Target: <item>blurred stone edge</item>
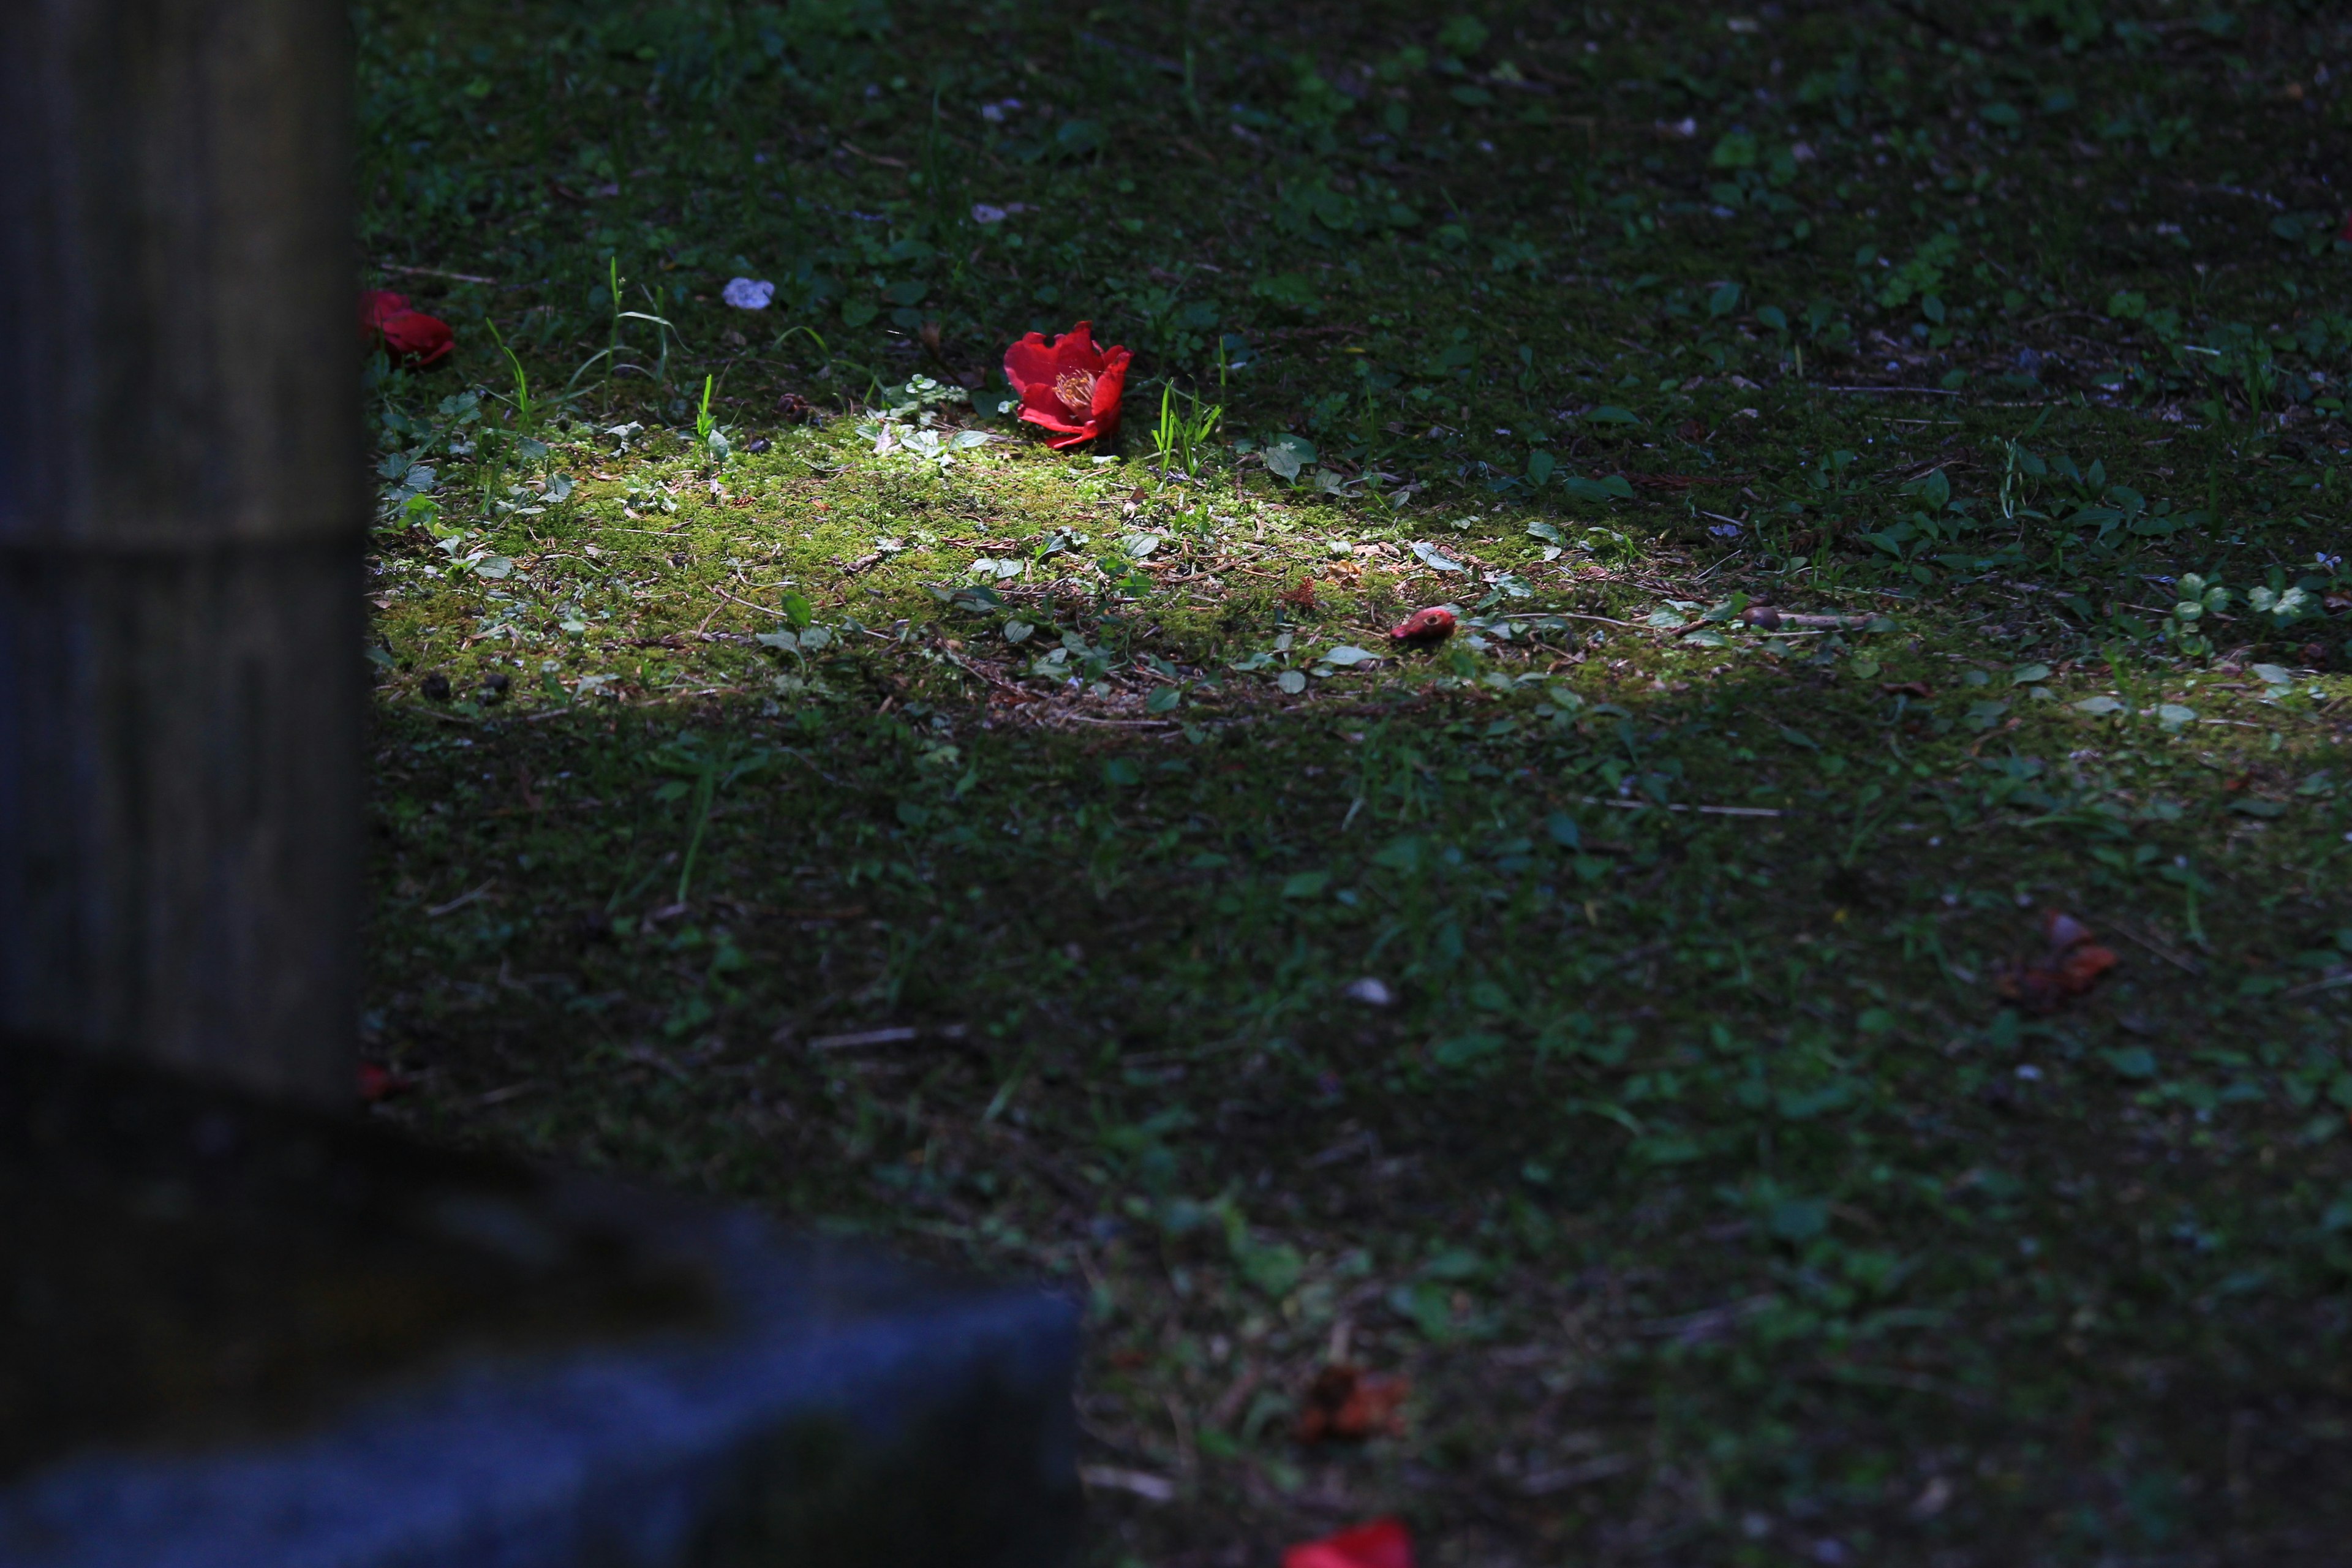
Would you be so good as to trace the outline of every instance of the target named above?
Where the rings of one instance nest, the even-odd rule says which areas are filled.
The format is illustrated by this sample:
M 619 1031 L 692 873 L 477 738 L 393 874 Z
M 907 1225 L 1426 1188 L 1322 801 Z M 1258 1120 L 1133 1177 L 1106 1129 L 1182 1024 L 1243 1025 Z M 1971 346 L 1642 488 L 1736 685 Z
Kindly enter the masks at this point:
M 45 1351 L 90 1326 L 40 1319 L 35 1285 L 45 1268 L 73 1279 L 73 1257 L 133 1239 L 131 1270 L 177 1226 L 209 1225 L 192 1267 L 201 1273 L 241 1247 L 266 1271 L 339 1248 L 395 1252 L 410 1271 L 450 1268 L 524 1292 L 562 1257 L 561 1291 L 595 1290 L 607 1269 L 620 1299 L 646 1300 L 624 1276 L 667 1280 L 667 1305 L 617 1327 L 555 1333 L 543 1342 L 411 1346 L 397 1364 L 274 1406 L 268 1421 L 141 1423 L 65 1439 L 19 1429 L 0 1474 L 0 1563 L 8 1568 L 735 1568 L 749 1565 L 1054 1568 L 1074 1558 L 1079 1518 L 1072 1391 L 1079 1333 L 1075 1305 L 1042 1290 L 980 1284 L 894 1261 L 862 1245 L 795 1236 L 752 1213 L 420 1142 L 375 1124 L 262 1100 L 120 1060 L 93 1060 L 0 1038 L 0 1268 L 18 1287 L 0 1309 L 16 1364 L 0 1363 L 0 1428 L 74 1406 L 72 1357 Z M 204 1292 L 167 1277 L 109 1310 L 168 1318 Z M 144 1397 L 113 1361 L 98 1373 L 127 1409 Z M 131 1337 L 178 1345 L 207 1325 L 169 1322 Z

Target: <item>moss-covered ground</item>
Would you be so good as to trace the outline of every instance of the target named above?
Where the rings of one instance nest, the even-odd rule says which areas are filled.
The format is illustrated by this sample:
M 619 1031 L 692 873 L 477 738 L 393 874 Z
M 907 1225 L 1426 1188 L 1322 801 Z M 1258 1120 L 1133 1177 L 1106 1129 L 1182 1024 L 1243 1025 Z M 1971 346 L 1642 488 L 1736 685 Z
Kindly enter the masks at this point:
M 1080 1293 L 1091 1328 L 1081 1409 L 1099 1564 L 1271 1565 L 1281 1545 L 1383 1510 L 1409 1521 L 1426 1564 L 2340 1563 L 2352 1534 L 2352 647 L 2346 554 L 2352 29 L 2338 5 L 2078 0 L 1928 4 L 1334 5 L 376 0 L 358 11 L 366 275 L 453 323 L 459 352 L 430 372 L 377 366 L 371 1049 L 407 1089 L 380 1110 L 427 1131 L 689 1185 Z M 1137 355 L 1118 442 L 1055 453 L 1001 412 L 1004 345 L 1083 319 Z M 1364 1441 L 1300 1440 L 1309 1384 L 1335 1363 L 1411 1387 Z M 1391 650 L 1386 626 L 1442 603 L 1465 624 L 1434 652 Z M 732 278 L 774 285 L 762 310 L 723 302 Z M 2053 916 L 2092 933 L 2053 957 Z

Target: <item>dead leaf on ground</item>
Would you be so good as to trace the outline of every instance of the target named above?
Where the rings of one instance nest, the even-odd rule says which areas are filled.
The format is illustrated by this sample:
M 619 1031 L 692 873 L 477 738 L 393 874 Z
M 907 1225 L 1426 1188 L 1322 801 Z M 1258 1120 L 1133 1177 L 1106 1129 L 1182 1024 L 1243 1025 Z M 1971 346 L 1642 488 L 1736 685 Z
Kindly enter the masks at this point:
M 1375 1436 L 1402 1436 L 1404 1426 L 1402 1406 L 1412 1392 L 1409 1378 L 1370 1373 L 1355 1364 L 1340 1363 L 1324 1366 L 1307 1388 L 1297 1426 L 1298 1440 L 1308 1443 L 1326 1440 L 1360 1440 Z

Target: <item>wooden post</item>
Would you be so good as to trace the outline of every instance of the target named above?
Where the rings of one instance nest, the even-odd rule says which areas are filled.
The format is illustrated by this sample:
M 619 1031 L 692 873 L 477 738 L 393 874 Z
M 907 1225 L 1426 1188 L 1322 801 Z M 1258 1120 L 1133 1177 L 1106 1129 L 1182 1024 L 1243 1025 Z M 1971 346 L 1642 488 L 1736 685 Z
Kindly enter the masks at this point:
M 331 1103 L 352 1098 L 357 960 L 362 482 L 356 404 L 358 347 L 348 198 L 349 38 L 336 0 L 0 0 L 0 1030 L 158 1061 L 279 1095 Z

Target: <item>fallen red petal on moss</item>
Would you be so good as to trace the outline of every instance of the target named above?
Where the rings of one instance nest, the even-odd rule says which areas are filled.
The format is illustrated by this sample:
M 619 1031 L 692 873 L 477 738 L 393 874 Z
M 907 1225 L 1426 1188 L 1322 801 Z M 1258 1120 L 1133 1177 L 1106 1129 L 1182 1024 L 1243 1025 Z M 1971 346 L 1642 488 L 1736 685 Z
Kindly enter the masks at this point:
M 1047 445 L 1060 449 L 1091 440 L 1108 442 L 1118 429 L 1125 375 L 1133 357 L 1122 345 L 1101 350 L 1092 342 L 1091 322 L 1081 321 L 1048 345 L 1041 333 L 1031 332 L 1006 350 L 1003 373 L 1022 402 L 1020 418 L 1056 433 Z
M 443 321 L 412 309 L 404 296 L 386 291 L 367 291 L 361 298 L 361 322 L 362 332 L 372 343 L 380 344 L 394 362 L 417 369 L 427 368 L 446 359 L 454 350 L 454 331 Z
M 1308 1443 L 1328 1439 L 1360 1440 L 1376 1435 L 1402 1436 L 1403 1426 L 1402 1406 L 1412 1392 L 1409 1379 L 1368 1373 L 1359 1366 L 1342 1363 L 1324 1367 L 1307 1389 L 1297 1426 L 1298 1441 Z
M 1392 1518 L 1381 1518 L 1346 1531 L 1289 1548 L 1282 1558 L 1282 1568 L 1414 1568 L 1410 1537 L 1402 1522 Z
M 1393 645 L 1416 647 L 1432 647 L 1446 640 L 1456 628 L 1456 618 L 1452 611 L 1441 606 L 1421 609 L 1391 629 L 1388 636 Z

